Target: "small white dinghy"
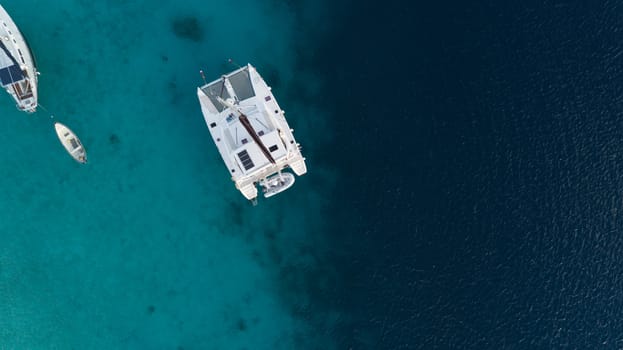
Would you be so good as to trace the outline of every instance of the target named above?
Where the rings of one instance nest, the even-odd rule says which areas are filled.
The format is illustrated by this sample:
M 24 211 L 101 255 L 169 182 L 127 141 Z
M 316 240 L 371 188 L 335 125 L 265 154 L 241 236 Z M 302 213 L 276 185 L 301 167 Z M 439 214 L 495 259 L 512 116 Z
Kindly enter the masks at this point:
M 288 172 L 279 172 L 279 173 L 265 179 L 260 180 L 259 184 L 263 191 L 265 198 L 269 198 L 275 195 L 284 191 L 289 188 L 294 184 L 295 180 L 294 175 Z
M 66 126 L 56 121 L 55 125 L 55 129 L 59 139 L 66 150 L 75 160 L 83 164 L 87 162 L 87 158 L 86 151 L 78 137 Z

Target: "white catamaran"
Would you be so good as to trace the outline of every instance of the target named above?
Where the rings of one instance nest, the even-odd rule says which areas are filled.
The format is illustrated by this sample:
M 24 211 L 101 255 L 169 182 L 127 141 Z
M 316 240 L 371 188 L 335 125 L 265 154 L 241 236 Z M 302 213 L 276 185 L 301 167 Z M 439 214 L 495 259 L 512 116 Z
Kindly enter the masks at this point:
M 35 112 L 37 107 L 37 78 L 38 74 L 32 53 L 25 39 L 9 15 L 4 8 L 0 5 L 0 83 L 5 90 L 13 97 L 17 104 L 18 109 L 30 113 Z
M 265 197 L 270 197 L 289 188 L 294 184 L 295 178 L 293 174 L 282 170 L 289 167 L 296 175 L 301 176 L 307 172 L 305 160 L 287 122 L 283 111 L 277 103 L 269 87 L 251 64 L 224 75 L 219 79 L 199 87 L 197 92 L 203 115 L 209 130 L 222 158 L 230 173 L 237 189 L 248 199 L 256 203 L 258 194 L 257 185 L 261 188 Z

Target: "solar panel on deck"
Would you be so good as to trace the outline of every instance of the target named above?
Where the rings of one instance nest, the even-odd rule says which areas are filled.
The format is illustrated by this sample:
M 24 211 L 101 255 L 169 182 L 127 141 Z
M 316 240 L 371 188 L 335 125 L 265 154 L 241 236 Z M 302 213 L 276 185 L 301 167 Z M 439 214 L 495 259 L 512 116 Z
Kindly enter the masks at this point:
M 23 73 L 17 62 L 4 44 L 5 43 L 0 42 L 0 81 L 3 85 L 7 85 L 24 79 Z
M 247 152 L 248 151 L 244 150 L 240 152 L 239 151 L 238 156 L 242 163 L 246 171 L 254 167 L 254 164 Z
M 19 66 L 15 65 L 9 67 L 0 69 L 0 80 L 2 84 L 2 85 L 6 85 L 14 83 L 24 79 L 23 73 L 22 72 Z

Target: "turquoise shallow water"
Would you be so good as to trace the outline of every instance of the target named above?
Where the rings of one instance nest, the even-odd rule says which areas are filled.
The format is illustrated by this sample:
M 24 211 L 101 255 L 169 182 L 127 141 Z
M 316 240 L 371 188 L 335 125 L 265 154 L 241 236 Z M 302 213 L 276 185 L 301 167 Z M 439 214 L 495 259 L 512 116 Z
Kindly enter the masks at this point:
M 156 6 L 151 1 L 31 1 L 2 2 L 29 40 L 41 71 L 39 86 L 41 104 L 78 134 L 88 150 L 89 164 L 82 167 L 72 160 L 57 141 L 49 114 L 42 110 L 32 116 L 18 112 L 7 94 L 0 95 L 0 112 L 4 126 L 1 131 L 0 202 L 0 349 L 111 349 L 134 348 L 165 349 L 261 349 L 332 348 L 331 336 L 319 331 L 342 317 L 335 311 L 314 305 L 309 287 L 329 283 L 331 270 L 320 266 L 325 243 L 322 219 L 328 200 L 324 193 L 336 183 L 332 171 L 314 166 L 313 151 L 329 138 L 328 121 L 316 106 L 309 105 L 293 91 L 300 89 L 307 97 L 317 95 L 320 83 L 298 63 L 303 22 L 315 9 L 307 8 L 304 15 L 285 5 L 247 0 L 234 2 L 162 1 Z M 234 188 L 204 125 L 194 90 L 201 81 L 197 70 L 203 69 L 209 79 L 234 68 L 225 64 L 230 56 L 241 63 L 253 62 L 272 86 L 307 152 L 310 175 L 298 179 L 295 188 L 252 208 Z M 318 137 L 312 137 L 312 129 L 321 127 Z M 174 23 L 182 24 L 176 36 Z

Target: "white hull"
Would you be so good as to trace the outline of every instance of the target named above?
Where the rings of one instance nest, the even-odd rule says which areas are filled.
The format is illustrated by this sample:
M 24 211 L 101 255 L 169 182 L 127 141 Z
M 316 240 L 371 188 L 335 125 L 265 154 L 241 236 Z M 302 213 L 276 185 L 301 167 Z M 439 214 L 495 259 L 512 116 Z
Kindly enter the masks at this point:
M 60 141 L 63 146 L 70 155 L 77 161 L 81 163 L 87 163 L 87 158 L 86 151 L 78 137 L 69 128 L 62 124 L 57 122 L 55 125 L 55 130 Z
M 18 109 L 30 113 L 35 112 L 38 104 L 38 96 L 37 85 L 38 73 L 29 47 L 25 39 L 9 15 L 4 8 L 0 5 L 0 46 L 0 62 L 5 69 L 0 69 L 0 85 L 12 96 L 16 103 Z M 12 63 L 18 67 L 8 67 Z
M 301 176 L 307 172 L 305 160 L 300 151 L 300 146 L 294 138 L 293 131 L 289 126 L 285 118 L 285 113 L 277 103 L 269 87 L 253 66 L 247 65 L 199 88 L 197 93 L 206 124 L 236 187 L 248 199 L 254 201 L 258 195 L 257 185 L 261 186 L 266 198 L 281 192 L 294 184 L 294 175 L 283 172 L 284 183 L 278 186 L 268 178 L 288 167 L 297 175 Z

